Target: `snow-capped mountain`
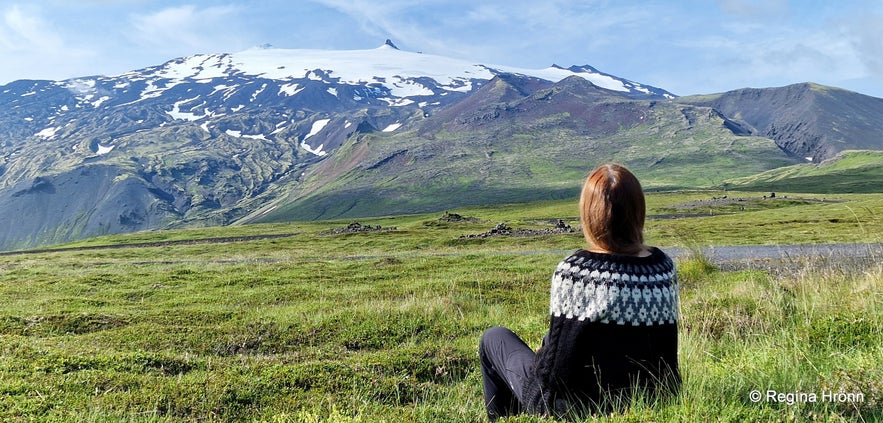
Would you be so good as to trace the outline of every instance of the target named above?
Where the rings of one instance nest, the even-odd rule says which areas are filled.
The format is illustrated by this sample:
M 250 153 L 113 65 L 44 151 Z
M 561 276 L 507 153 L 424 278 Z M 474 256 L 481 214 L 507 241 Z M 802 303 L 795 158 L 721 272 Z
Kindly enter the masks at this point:
M 0 87 L 0 219 L 11 223 L 0 228 L 0 249 L 41 245 L 97 235 L 157 228 L 226 224 L 264 219 L 332 217 L 322 210 L 340 209 L 340 198 L 364 195 L 371 186 L 328 194 L 334 187 L 357 186 L 358 180 L 389 184 L 439 183 L 454 203 L 471 199 L 447 185 L 476 173 L 475 189 L 499 183 L 486 178 L 520 169 L 516 162 L 545 154 L 574 158 L 563 146 L 614 136 L 618 131 L 650 124 L 656 119 L 677 120 L 676 127 L 690 131 L 696 123 L 715 125 L 727 119 L 692 106 L 674 106 L 670 92 L 603 73 L 589 66 L 528 69 L 479 64 L 439 56 L 398 50 L 390 41 L 375 49 L 343 51 L 277 49 L 261 47 L 230 54 L 201 54 L 114 76 L 89 76 L 60 81 L 19 80 Z M 374 197 L 369 208 L 344 207 L 350 215 L 418 210 L 393 206 L 402 194 L 394 189 L 388 197 Z M 539 138 L 545 144 L 533 147 L 543 154 L 515 154 L 525 147 L 510 142 Z M 292 200 L 309 201 L 319 195 L 309 217 L 287 206 Z M 633 151 L 614 144 L 585 151 Z M 462 163 L 457 176 L 446 175 L 452 162 Z M 747 123 L 726 121 L 730 127 L 746 127 Z M 670 113 L 676 107 L 687 107 L 689 111 Z M 414 166 L 434 162 L 419 172 Z M 769 160 L 780 160 L 779 153 L 772 152 Z M 545 162 L 539 169 L 557 168 Z
M 566 69 L 556 66 L 535 70 L 501 66 L 489 66 L 440 56 L 401 51 L 388 41 L 377 49 L 339 51 L 317 50 L 299 50 L 258 47 L 232 54 L 197 55 L 169 62 L 161 66 L 121 75 L 115 79 L 134 81 L 169 81 L 167 88 L 187 81 L 209 83 L 217 79 L 236 77 L 265 79 L 290 82 L 281 86 L 276 95 L 294 96 L 305 87 L 295 81 L 321 81 L 328 84 L 367 87 L 366 91 L 356 92 L 351 98 L 354 102 L 380 100 L 392 106 L 411 104 L 422 98 L 428 99 L 451 92 L 468 93 L 478 85 L 503 72 L 536 77 L 553 82 L 575 75 L 582 77 L 600 87 L 637 96 L 658 96 L 674 98 L 671 94 L 663 90 L 604 74 L 589 66 L 576 66 Z M 164 90 L 152 85 L 150 90 L 142 91 L 142 96 L 156 96 Z M 333 87 L 328 87 L 329 95 L 341 96 Z M 229 92 L 238 87 L 230 86 L 222 88 Z
M 331 154 L 355 133 L 401 131 L 414 116 L 429 116 L 437 110 L 465 98 L 500 73 L 516 73 L 554 82 L 576 74 L 603 88 L 636 98 L 672 98 L 671 93 L 601 73 L 589 67 L 532 70 L 482 65 L 439 56 L 401 51 L 388 41 L 376 49 L 348 51 L 296 50 L 259 47 L 232 54 L 201 54 L 114 76 L 88 76 L 61 81 L 21 80 L 0 87 L 0 216 L 19 221 L 0 232 L 0 248 L 67 240 L 73 237 L 174 225 L 230 223 L 260 202 L 275 198 L 278 181 L 297 180 L 311 164 Z
M 536 70 L 510 67 L 481 65 L 445 57 L 399 50 L 389 41 L 376 49 L 343 51 L 282 49 L 258 47 L 231 54 L 202 54 L 173 60 L 161 65 L 114 76 L 83 77 L 62 81 L 18 81 L 2 88 L 2 104 L 14 108 L 13 113 L 28 124 L 28 129 L 39 128 L 31 135 L 23 127 L 18 137 L 33 135 L 44 138 L 52 137 L 65 123 L 63 117 L 73 110 L 105 110 L 117 107 L 153 103 L 159 100 L 170 107 L 164 112 L 173 119 L 205 122 L 216 116 L 232 114 L 249 107 L 263 107 L 267 101 L 298 104 L 297 98 L 310 97 L 305 103 L 314 103 L 317 96 L 325 96 L 322 106 L 338 103 L 342 106 L 407 106 L 430 107 L 451 103 L 443 97 L 454 94 L 451 99 L 461 97 L 501 73 L 530 76 L 553 82 L 577 75 L 599 87 L 623 93 L 635 98 L 674 98 L 672 93 L 600 72 L 589 66 L 576 66 L 566 69 L 556 66 Z M 32 101 L 31 96 L 39 98 L 39 102 Z
M 576 75 L 599 87 L 637 98 L 675 98 L 671 93 L 600 72 L 589 66 L 563 68 L 555 66 L 536 70 L 484 65 L 438 56 L 399 50 L 388 40 L 376 49 L 343 51 L 282 49 L 259 47 L 232 54 L 203 54 L 173 60 L 161 65 L 114 76 L 83 77 L 62 81 L 17 81 L 0 88 L 0 106 L 6 109 L 1 119 L 8 124 L 0 132 L 7 144 L 18 144 L 29 138 L 46 140 L 68 138 L 76 142 L 82 140 L 69 137 L 84 121 L 108 112 L 144 107 L 154 112 L 142 118 L 124 119 L 108 132 L 109 138 L 88 145 L 92 153 L 103 154 L 112 150 L 118 137 L 179 121 L 197 122 L 207 134 L 225 133 L 236 137 L 269 138 L 297 125 L 299 117 L 280 114 L 270 129 L 239 128 L 224 122 L 230 117 L 245 112 L 276 110 L 298 111 L 302 114 L 389 107 L 407 110 L 382 113 L 387 117 L 371 116 L 386 130 L 402 126 L 402 119 L 418 108 L 427 112 L 459 100 L 498 74 L 524 75 L 554 82 Z M 325 126 L 315 121 L 298 130 L 302 140 L 318 135 Z M 327 145 L 303 143 L 304 150 L 321 156 L 337 146 L 333 141 Z

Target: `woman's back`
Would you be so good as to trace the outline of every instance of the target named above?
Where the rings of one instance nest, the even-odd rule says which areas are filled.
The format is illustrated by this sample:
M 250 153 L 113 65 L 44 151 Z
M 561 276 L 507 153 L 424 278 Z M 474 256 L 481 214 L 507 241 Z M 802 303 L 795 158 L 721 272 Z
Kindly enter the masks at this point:
M 491 420 L 523 411 L 566 417 L 627 406 L 633 392 L 643 391 L 651 397 L 676 390 L 680 384 L 677 356 L 678 289 L 674 264 L 660 249 L 646 246 L 643 241 L 643 228 L 646 210 L 642 188 L 636 177 L 621 165 L 605 164 L 594 169 L 585 182 L 579 202 L 580 221 L 589 249 L 578 251 L 560 263 L 553 274 L 550 295 L 550 324 L 542 346 L 535 354 L 525 342 L 507 328 L 495 327 L 484 332 L 479 349 L 482 367 L 483 387 L 488 415 Z
M 537 353 L 532 373 L 524 388 L 523 397 L 529 411 L 544 414 L 561 415 L 573 409 L 591 411 L 608 409 L 623 401 L 637 388 L 653 396 L 661 389 L 670 391 L 681 382 L 677 366 L 677 284 L 672 260 L 660 250 L 652 248 L 646 257 L 603 254 L 580 250 L 561 262 L 553 275 L 550 302 L 550 328 L 544 344 Z

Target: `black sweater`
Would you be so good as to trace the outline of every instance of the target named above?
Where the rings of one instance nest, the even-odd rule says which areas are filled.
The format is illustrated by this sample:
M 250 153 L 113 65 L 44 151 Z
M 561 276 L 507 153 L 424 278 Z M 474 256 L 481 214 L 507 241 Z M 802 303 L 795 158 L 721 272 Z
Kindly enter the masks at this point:
M 636 388 L 645 390 L 649 396 L 676 390 L 680 383 L 677 358 L 678 289 L 674 264 L 666 254 L 657 248 L 651 248 L 651 255 L 644 257 L 603 254 L 580 250 L 560 262 L 552 278 L 550 301 L 550 328 L 537 355 L 533 370 L 523 392 L 524 404 L 529 412 L 564 417 L 599 411 L 606 412 L 627 401 Z

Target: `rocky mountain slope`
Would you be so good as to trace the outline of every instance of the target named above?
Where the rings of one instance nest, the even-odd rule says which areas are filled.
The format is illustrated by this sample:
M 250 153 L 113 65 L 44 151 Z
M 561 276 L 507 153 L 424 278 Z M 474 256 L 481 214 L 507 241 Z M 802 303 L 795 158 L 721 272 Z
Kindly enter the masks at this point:
M 779 88 L 751 89 L 742 89 L 720 94 L 705 96 L 681 97 L 678 102 L 712 107 L 741 124 L 750 134 L 773 139 L 782 150 L 816 163 L 826 160 L 845 150 L 883 149 L 883 99 L 868 96 L 846 90 L 809 83 L 802 83 Z
M 805 152 L 757 135 L 764 126 L 739 112 L 746 102 L 713 103 L 711 97 L 684 101 L 664 90 L 606 74 L 588 66 L 531 70 L 485 65 L 399 50 L 389 42 L 376 49 L 352 51 L 293 50 L 257 48 L 234 54 L 197 55 L 116 76 L 92 76 L 63 81 L 17 81 L 0 87 L 0 220 L 0 249 L 24 248 L 103 234 L 172 227 L 216 225 L 255 221 L 341 217 L 444 209 L 458 205 L 569 196 L 588 168 L 601 160 L 617 160 L 632 166 L 650 188 L 705 186 L 798 162 Z M 791 106 L 777 104 L 775 112 L 800 118 L 835 113 L 834 106 L 797 113 L 804 97 Z M 877 111 L 875 101 L 865 101 L 859 107 Z M 851 108 L 855 99 L 836 93 Z M 837 130 L 848 131 L 852 121 L 843 121 Z

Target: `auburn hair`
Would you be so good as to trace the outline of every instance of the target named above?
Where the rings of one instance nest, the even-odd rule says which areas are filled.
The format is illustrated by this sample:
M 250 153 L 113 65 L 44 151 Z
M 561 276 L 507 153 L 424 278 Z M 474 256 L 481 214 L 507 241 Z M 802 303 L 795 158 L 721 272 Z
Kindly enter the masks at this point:
M 644 248 L 643 239 L 643 228 L 646 214 L 644 193 L 638 179 L 624 166 L 612 162 L 597 167 L 590 173 L 583 187 L 579 205 L 580 209 L 580 219 L 583 233 L 588 243 L 594 246 L 614 253 L 629 254 L 637 254 Z

